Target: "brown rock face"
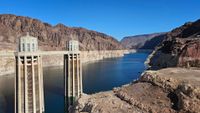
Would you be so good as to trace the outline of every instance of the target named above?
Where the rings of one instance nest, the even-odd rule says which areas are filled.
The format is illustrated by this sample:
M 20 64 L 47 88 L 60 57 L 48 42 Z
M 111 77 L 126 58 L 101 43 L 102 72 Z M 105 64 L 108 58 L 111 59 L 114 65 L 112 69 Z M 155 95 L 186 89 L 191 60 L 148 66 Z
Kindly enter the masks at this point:
M 153 67 L 159 68 L 170 67 L 180 66 L 183 67 L 200 67 L 200 24 L 200 20 L 197 21 L 192 23 L 187 23 L 184 25 L 180 27 L 175 29 L 168 33 L 166 38 L 161 45 L 157 47 L 157 51 L 156 54 L 152 58 L 150 64 Z
M 117 40 L 112 37 L 105 34 L 94 31 L 89 30 L 82 28 L 68 27 L 61 24 L 59 24 L 55 26 L 51 26 L 50 24 L 46 23 L 42 23 L 41 21 L 27 17 L 18 16 L 12 15 L 0 15 L 0 50 L 16 50 L 18 39 L 21 36 L 26 34 L 26 32 L 29 32 L 29 34 L 37 38 L 38 36 L 40 49 L 45 50 L 61 50 L 65 49 L 66 45 L 66 42 L 73 38 L 79 41 L 81 50 L 114 50 L 123 49 L 123 48 Z
M 179 64 L 177 65 L 182 66 L 188 66 L 186 67 L 190 66 L 194 67 L 197 66 L 195 67 L 200 67 L 200 40 L 198 40 L 194 42 L 190 42 L 188 43 L 180 54 L 179 60 Z

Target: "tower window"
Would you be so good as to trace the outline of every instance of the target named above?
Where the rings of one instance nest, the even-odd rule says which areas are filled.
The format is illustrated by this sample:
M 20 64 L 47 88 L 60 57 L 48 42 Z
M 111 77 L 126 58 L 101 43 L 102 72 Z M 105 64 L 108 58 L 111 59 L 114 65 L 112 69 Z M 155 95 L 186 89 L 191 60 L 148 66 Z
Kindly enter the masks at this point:
M 36 50 L 35 49 L 35 46 L 33 42 L 32 44 L 32 51 Z
M 30 49 L 30 43 L 27 43 L 27 49 L 30 53 L 31 50 Z
M 22 46 L 23 45 L 22 49 L 24 49 L 21 51 L 25 51 L 25 44 L 23 42 Z

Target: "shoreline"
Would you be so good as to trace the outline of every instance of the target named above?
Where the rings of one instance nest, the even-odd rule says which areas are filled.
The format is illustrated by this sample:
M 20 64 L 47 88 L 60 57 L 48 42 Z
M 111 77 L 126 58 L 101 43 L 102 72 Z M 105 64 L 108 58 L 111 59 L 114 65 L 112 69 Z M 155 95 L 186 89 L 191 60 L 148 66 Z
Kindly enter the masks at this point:
M 147 70 L 151 69 L 150 62 L 151 58 L 153 58 L 153 57 L 159 49 L 158 47 L 153 50 L 152 51 L 149 55 L 144 63 L 147 67 Z
M 135 53 L 136 51 L 135 52 L 127 50 L 109 50 L 107 51 L 81 51 L 82 59 L 82 63 L 85 64 L 94 62 L 105 59 L 106 58 L 113 58 L 122 57 L 125 55 L 123 54 L 131 53 Z M 6 76 L 10 75 L 15 74 L 15 63 L 14 56 L 10 56 L 12 57 L 0 57 L 0 61 L 2 61 L 2 64 L 0 64 L 0 77 L 2 76 Z M 43 68 L 48 67 L 52 67 L 63 66 L 63 55 L 53 55 L 51 56 L 43 56 Z

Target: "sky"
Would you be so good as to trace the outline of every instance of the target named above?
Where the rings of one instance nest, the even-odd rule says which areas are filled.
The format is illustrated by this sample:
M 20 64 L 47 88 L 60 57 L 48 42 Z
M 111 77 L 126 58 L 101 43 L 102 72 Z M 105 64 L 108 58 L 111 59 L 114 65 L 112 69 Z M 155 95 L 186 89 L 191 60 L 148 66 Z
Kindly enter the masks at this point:
M 44 22 L 50 23 L 51 25 L 55 25 L 61 23 L 67 26 L 74 27 L 81 27 L 100 32 L 105 33 L 114 37 L 119 40 L 126 36 L 130 36 L 135 35 L 152 33 L 159 32 L 166 32 L 184 24 L 186 22 L 190 21 L 194 21 L 200 18 L 200 0 L 0 0 L 0 14 L 13 14 L 21 16 L 26 16 L 38 19 Z

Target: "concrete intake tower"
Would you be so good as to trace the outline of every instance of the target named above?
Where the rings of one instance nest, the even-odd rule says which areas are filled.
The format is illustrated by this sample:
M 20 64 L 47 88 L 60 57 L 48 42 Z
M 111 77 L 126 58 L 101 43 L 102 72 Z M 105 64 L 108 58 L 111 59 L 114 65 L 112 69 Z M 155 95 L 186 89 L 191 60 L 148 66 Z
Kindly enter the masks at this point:
M 30 37 L 28 33 L 26 36 L 20 38 L 19 43 L 19 51 L 15 54 L 16 62 L 16 68 L 15 87 L 15 113 L 44 113 L 44 93 L 43 78 L 42 59 L 40 55 L 38 53 L 38 43 L 37 38 L 31 36 Z
M 68 52 L 68 54 L 64 54 L 64 71 L 65 95 L 65 107 L 67 110 L 65 111 L 68 111 L 69 107 L 73 105 L 76 100 L 81 96 L 82 92 L 82 65 L 81 61 L 79 48 L 78 41 L 72 40 L 70 40 L 67 46 Z

